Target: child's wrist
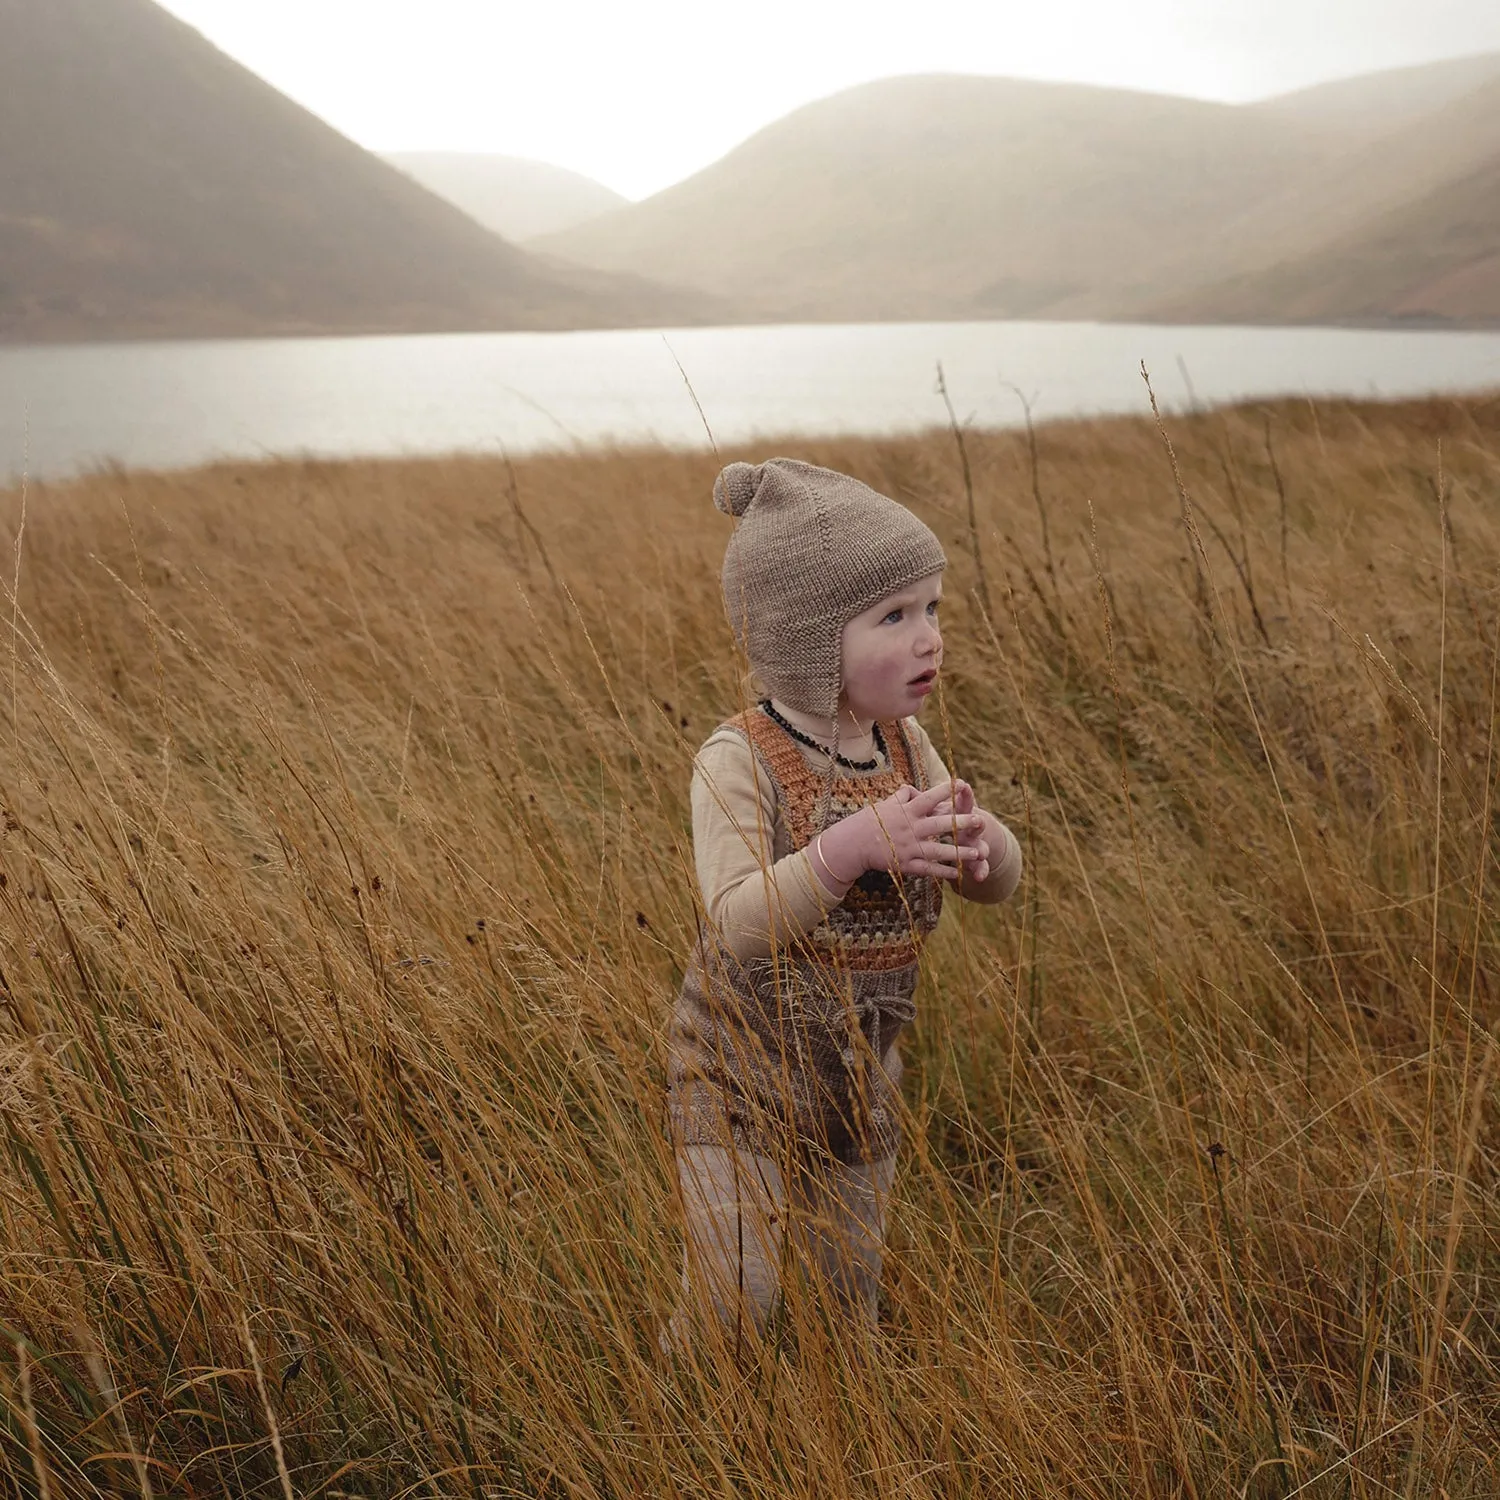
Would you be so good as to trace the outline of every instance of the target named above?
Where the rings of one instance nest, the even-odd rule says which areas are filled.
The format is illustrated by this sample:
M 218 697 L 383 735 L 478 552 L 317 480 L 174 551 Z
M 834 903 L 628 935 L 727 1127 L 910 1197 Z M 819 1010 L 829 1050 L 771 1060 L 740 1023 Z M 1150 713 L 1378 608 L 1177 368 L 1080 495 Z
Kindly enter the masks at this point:
M 845 877 L 833 869 L 822 847 L 823 835 L 820 831 L 814 838 L 810 847 L 810 855 L 816 874 L 820 866 L 827 883 L 830 887 L 837 887 L 841 891 L 845 891 L 854 884 L 858 876 Z

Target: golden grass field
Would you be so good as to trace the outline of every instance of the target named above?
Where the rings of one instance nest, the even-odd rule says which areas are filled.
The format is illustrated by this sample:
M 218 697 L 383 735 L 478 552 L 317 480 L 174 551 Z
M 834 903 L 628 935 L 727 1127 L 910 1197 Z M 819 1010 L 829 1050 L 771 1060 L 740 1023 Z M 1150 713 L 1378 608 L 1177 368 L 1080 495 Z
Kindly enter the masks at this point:
M 692 751 L 743 695 L 716 582 L 728 522 L 711 508 L 712 455 L 643 451 L 526 459 L 226 466 L 172 476 L 116 473 L 0 495 L 10 654 L 0 682 L 0 1468 L 7 1491 L 32 1496 L 538 1496 L 1489 1497 L 1500 1491 L 1500 961 L 1495 750 L 1500 573 L 1500 399 L 1384 406 L 1291 402 L 1167 420 L 1187 499 L 1150 421 L 1060 424 L 1025 433 L 969 433 L 974 527 L 953 437 L 798 443 L 791 452 L 851 471 L 914 507 L 948 543 L 947 668 L 924 719 L 959 771 L 1023 839 L 1028 869 L 1015 900 L 996 910 L 950 906 L 930 952 L 908 1058 L 909 1133 L 893 1213 L 880 1350 L 859 1364 L 811 1317 L 746 1364 L 655 1355 L 680 1256 L 663 1122 L 661 1033 L 696 923 L 686 796 Z

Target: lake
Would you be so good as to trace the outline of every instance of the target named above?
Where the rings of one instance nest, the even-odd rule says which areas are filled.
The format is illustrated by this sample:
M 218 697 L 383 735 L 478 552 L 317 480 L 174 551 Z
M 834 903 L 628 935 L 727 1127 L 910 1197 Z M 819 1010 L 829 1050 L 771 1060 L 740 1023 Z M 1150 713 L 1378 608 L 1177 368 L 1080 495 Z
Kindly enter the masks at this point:
M 706 444 L 705 420 L 718 443 L 822 433 L 896 434 L 947 421 L 934 376 L 940 360 L 961 421 L 1008 426 L 1023 420 L 1022 394 L 1038 418 L 1147 411 L 1140 366 L 1145 361 L 1161 402 L 1170 409 L 1272 395 L 1398 396 L 1500 388 L 1500 333 L 1148 326 L 1076 323 L 972 323 L 771 326 L 535 334 L 530 333 L 0 347 L 0 482 L 20 476 L 59 477 L 112 462 L 131 467 L 177 467 L 227 457 L 386 455 L 547 450 L 613 443 Z

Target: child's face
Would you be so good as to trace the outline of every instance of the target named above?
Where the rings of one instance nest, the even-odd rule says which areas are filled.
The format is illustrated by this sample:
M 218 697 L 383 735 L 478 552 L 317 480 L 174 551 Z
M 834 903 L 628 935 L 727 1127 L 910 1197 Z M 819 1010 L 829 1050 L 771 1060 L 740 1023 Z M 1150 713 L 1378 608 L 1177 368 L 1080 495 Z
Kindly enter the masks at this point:
M 938 607 L 942 591 L 942 573 L 935 573 L 882 600 L 848 622 L 842 636 L 843 683 L 840 702 L 854 718 L 868 720 L 905 717 L 918 712 L 932 688 L 942 657 L 942 641 L 938 619 Z

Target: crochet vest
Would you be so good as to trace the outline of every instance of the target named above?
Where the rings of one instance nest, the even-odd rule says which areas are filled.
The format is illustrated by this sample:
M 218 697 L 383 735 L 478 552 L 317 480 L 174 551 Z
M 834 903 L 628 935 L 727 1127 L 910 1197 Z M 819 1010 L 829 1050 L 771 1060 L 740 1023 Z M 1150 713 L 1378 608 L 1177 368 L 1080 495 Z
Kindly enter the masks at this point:
M 865 873 L 813 932 L 762 958 L 739 960 L 705 927 L 688 964 L 669 1033 L 669 1107 L 675 1138 L 683 1144 L 723 1144 L 778 1157 L 792 1140 L 847 1162 L 879 1160 L 893 1153 L 899 1141 L 899 1033 L 912 1020 L 920 950 L 941 915 L 942 883 L 929 877 L 895 877 L 883 871 Z M 816 832 L 909 784 L 926 790 L 925 765 L 903 722 L 880 723 L 891 763 L 887 771 L 860 777 L 827 774 L 811 768 L 793 738 L 757 708 L 724 725 L 745 738 L 776 796 L 771 861 L 806 847 Z M 828 795 L 826 821 L 818 823 L 819 806 Z

